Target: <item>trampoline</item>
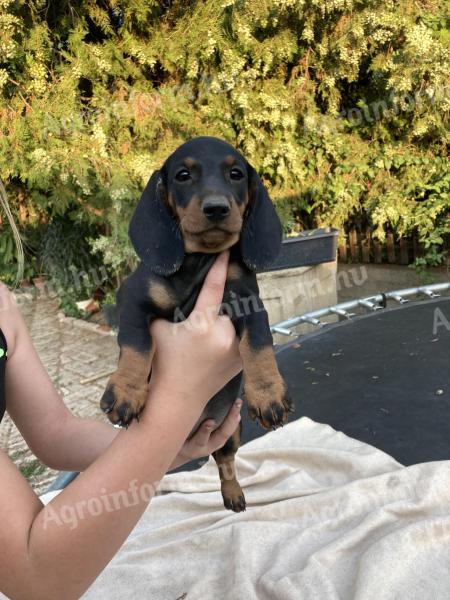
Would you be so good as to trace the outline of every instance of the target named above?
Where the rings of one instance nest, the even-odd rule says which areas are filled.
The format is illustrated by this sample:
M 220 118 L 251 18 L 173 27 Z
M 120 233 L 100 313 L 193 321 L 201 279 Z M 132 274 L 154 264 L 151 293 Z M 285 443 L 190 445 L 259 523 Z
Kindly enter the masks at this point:
M 383 450 L 404 465 L 430 461 L 450 459 L 450 326 L 450 296 L 408 304 L 328 325 L 317 332 L 295 339 L 278 350 L 279 369 L 288 383 L 297 408 L 296 416 L 307 416 L 316 421 L 326 423 L 350 436 Z
M 370 444 L 384 451 L 406 466 L 422 462 L 450 459 L 450 282 L 398 291 L 356 300 L 292 318 L 272 326 L 272 332 L 286 336 L 287 343 L 276 346 L 277 361 L 296 405 L 296 412 L 289 420 L 306 416 L 318 422 L 325 423 L 349 436 Z M 267 433 L 264 429 L 249 419 L 244 405 L 242 413 L 242 444 Z M 77 475 L 72 473 L 62 473 L 50 489 L 61 489 Z M 293 328 L 302 323 L 317 325 L 317 331 L 298 336 Z M 174 471 L 193 470 L 200 467 L 204 461 L 196 459 Z M 335 323 L 323 323 L 322 318 L 327 315 L 337 315 L 341 320 Z M 351 314 L 350 310 L 363 310 L 364 314 Z

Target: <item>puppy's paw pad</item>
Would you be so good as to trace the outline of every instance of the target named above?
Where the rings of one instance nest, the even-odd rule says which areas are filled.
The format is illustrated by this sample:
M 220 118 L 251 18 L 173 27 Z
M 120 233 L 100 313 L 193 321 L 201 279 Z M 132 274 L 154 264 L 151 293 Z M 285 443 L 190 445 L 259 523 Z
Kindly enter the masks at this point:
M 246 502 L 245 497 L 239 487 L 239 491 L 232 492 L 223 490 L 222 494 L 225 508 L 234 512 L 242 512 L 246 510 Z
M 295 404 L 287 390 L 283 398 L 283 404 L 285 408 L 285 410 L 289 413 L 295 413 Z
M 252 393 L 249 399 L 247 397 L 248 412 L 251 419 L 259 422 L 265 429 L 275 429 L 285 424 L 288 420 L 289 413 L 295 412 L 294 405 L 284 386 L 275 385 L 277 386 L 267 386 L 258 394 Z
M 110 421 L 114 424 L 126 427 L 135 419 L 139 419 L 140 414 L 144 408 L 148 392 L 148 385 L 138 387 L 131 385 L 119 386 L 115 384 L 111 384 L 107 388 L 101 400 L 101 408 L 108 417 Z
M 114 393 L 113 386 L 108 386 L 103 395 L 101 399 L 100 404 L 101 409 L 105 414 L 109 414 L 113 409 L 116 402 L 116 397 Z

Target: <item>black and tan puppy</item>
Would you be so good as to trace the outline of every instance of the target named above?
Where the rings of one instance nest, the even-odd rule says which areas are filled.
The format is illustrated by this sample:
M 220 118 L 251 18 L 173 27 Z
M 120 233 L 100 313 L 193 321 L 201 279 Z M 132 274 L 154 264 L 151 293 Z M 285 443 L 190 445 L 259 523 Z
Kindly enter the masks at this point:
M 141 412 L 148 394 L 147 389 L 154 349 L 149 331 L 150 322 L 158 317 L 175 321 L 190 314 L 206 276 L 218 253 L 230 248 L 230 260 L 223 307 L 232 320 L 239 338 L 245 384 L 244 388 L 249 414 L 267 428 L 275 428 L 286 422 L 289 411 L 293 410 L 275 360 L 267 314 L 261 302 L 255 272 L 269 265 L 277 256 L 281 243 L 281 225 L 265 188 L 252 166 L 228 143 L 212 137 L 200 137 L 183 144 L 170 156 L 161 169 L 152 175 L 142 195 L 130 224 L 130 238 L 141 262 L 136 270 L 123 283 L 118 293 L 120 358 L 117 370 L 111 377 L 101 403 L 102 408 L 113 423 L 126 425 Z M 245 499 L 235 476 L 234 459 L 240 440 L 240 427 L 222 449 L 213 454 L 220 471 L 222 493 L 226 507 L 237 512 L 245 509 Z M 208 417 L 220 425 L 239 393 L 242 374 L 236 377 L 211 399 L 193 431 Z

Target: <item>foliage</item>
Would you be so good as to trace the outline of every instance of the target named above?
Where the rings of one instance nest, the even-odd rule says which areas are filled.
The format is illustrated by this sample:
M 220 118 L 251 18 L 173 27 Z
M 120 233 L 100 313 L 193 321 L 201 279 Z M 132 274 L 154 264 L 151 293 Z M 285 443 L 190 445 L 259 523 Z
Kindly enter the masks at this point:
M 88 240 L 89 235 L 93 233 L 93 227 L 74 223 L 67 218 L 55 217 L 43 235 L 38 254 L 40 261 L 40 271 L 45 274 L 49 293 L 55 293 L 60 297 L 62 306 L 65 312 L 74 316 L 78 316 L 76 301 L 90 296 L 96 289 L 102 285 L 107 277 L 106 270 L 101 268 L 100 255 L 92 253 Z
M 0 0 L 0 177 L 6 182 L 17 207 L 25 202 L 28 222 L 49 221 L 64 215 L 73 222 L 95 226 L 93 247 L 103 253 L 107 263 L 119 277 L 134 259 L 126 238 L 126 224 L 138 197 L 150 175 L 176 146 L 190 137 L 203 134 L 221 136 L 240 148 L 264 178 L 289 230 L 301 224 L 344 226 L 357 217 L 372 225 L 381 240 L 388 228 L 402 235 L 417 231 L 434 261 L 443 259 L 443 240 L 449 232 L 450 192 L 448 151 L 450 28 L 447 1 L 425 0 L 415 3 L 404 0 L 220 0 L 159 2 L 155 0 L 124 0 L 119 4 L 81 0 L 50 2 L 43 0 Z
M 18 264 L 17 261 L 14 237 L 11 229 L 5 227 L 4 229 L 0 228 L 0 280 L 9 285 L 14 285 L 16 278 Z M 28 254 L 24 270 L 24 277 L 29 279 L 35 275 L 36 271 L 36 257 L 32 254 Z M 27 228 L 23 228 L 22 235 L 26 248 L 30 248 L 30 239 L 35 238 L 33 229 Z
M 108 219 L 110 227 L 107 235 L 101 235 L 90 240 L 90 244 L 93 251 L 102 255 L 104 264 L 110 274 L 114 276 L 117 288 L 119 284 L 123 274 L 131 272 L 137 265 L 137 258 L 128 237 L 128 217 L 123 215 L 123 204 L 119 201 L 113 201 L 109 210 Z

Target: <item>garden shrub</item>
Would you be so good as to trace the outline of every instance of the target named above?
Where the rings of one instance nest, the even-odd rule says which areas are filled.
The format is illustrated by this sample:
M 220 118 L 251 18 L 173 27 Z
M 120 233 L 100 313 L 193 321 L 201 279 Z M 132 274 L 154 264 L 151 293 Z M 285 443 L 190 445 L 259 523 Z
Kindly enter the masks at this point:
M 382 240 L 388 228 L 400 236 L 415 232 L 428 250 L 424 260 L 437 265 L 444 260 L 445 240 L 449 233 L 450 183 L 448 153 L 450 26 L 447 2 L 435 0 L 408 1 L 352 0 L 239 0 L 174 1 L 124 0 L 119 3 L 89 0 L 50 2 L 43 0 L 0 0 L 0 175 L 23 222 L 35 224 L 62 218 L 94 229 L 90 247 L 102 253 L 110 272 L 119 280 L 136 260 L 127 240 L 126 223 L 149 176 L 179 144 L 196 135 L 221 136 L 239 148 L 260 173 L 278 205 L 286 230 L 327 225 L 344 228 L 356 218 L 373 228 L 375 236 Z

